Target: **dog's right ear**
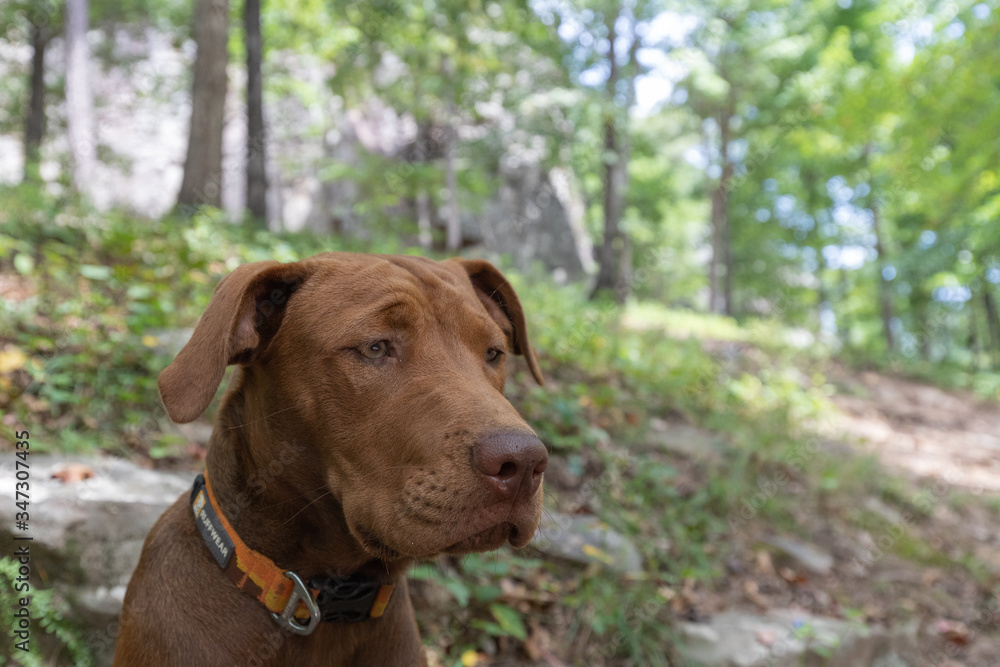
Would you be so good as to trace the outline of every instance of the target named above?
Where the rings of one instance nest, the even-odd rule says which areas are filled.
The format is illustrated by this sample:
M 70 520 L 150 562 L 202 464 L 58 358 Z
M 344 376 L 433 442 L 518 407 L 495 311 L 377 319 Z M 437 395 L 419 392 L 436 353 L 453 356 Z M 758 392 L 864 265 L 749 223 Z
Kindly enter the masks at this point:
M 217 287 L 207 309 L 200 319 L 190 339 L 172 362 L 159 376 L 158 383 L 160 395 L 169 416 L 175 423 L 187 423 L 199 417 L 211 402 L 229 364 L 248 364 L 262 352 L 281 326 L 288 298 L 307 277 L 307 268 L 301 263 L 280 264 L 274 261 L 263 261 L 240 266 L 224 278 Z

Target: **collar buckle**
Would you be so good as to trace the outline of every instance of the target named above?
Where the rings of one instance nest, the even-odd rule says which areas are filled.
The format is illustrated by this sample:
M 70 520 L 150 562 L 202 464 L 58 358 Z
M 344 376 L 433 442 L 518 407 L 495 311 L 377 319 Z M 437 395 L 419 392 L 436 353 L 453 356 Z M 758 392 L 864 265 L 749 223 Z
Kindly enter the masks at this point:
M 292 593 L 284 609 L 280 614 L 272 612 L 272 617 L 278 625 L 297 635 L 309 635 L 315 630 L 321 620 L 321 612 L 311 592 L 297 574 L 291 571 L 286 571 L 283 575 L 293 582 L 294 586 Z M 298 622 L 295 615 L 300 601 L 304 603 L 309 612 L 309 620 L 305 624 Z
M 377 582 L 362 579 L 357 576 L 339 576 L 321 575 L 312 578 L 309 583 L 311 588 L 319 593 L 316 600 L 321 612 L 323 621 L 336 621 L 352 623 L 363 621 L 370 617 L 380 615 L 380 612 L 373 614 L 375 604 L 382 587 Z

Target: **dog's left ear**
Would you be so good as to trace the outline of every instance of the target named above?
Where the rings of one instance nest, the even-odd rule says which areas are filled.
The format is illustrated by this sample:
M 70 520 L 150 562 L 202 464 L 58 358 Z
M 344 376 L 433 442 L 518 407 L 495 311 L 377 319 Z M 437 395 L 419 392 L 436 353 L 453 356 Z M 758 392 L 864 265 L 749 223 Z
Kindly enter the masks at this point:
M 287 300 L 306 278 L 310 270 L 301 262 L 281 264 L 272 260 L 241 265 L 219 283 L 207 308 L 198 323 L 190 339 L 172 362 L 159 376 L 158 385 L 162 400 L 169 416 L 176 423 L 188 423 L 202 414 L 213 398 L 229 364 L 251 364 L 267 347 L 283 321 Z
M 529 340 L 525 316 L 516 292 L 500 271 L 488 261 L 480 260 L 452 259 L 466 271 L 476 293 L 480 300 L 492 315 L 497 306 L 506 317 L 513 329 L 510 343 L 515 354 L 523 355 L 534 378 L 540 385 L 544 385 L 544 378 L 540 369 L 537 358 Z

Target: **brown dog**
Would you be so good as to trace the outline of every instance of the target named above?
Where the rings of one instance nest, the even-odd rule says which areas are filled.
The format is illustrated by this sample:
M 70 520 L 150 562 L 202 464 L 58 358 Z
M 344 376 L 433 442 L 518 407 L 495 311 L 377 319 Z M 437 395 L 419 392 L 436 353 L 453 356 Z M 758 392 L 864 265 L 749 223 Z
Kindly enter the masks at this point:
M 486 261 L 327 253 L 294 263 L 262 262 L 241 266 L 221 282 L 190 340 L 158 380 L 163 401 L 172 420 L 189 423 L 207 409 L 230 363 L 239 366 L 217 414 L 206 465 L 209 482 L 169 508 L 152 529 L 127 591 L 114 664 L 118 667 L 240 665 L 417 665 L 425 663 L 405 580 L 405 568 L 416 558 L 528 544 L 538 524 L 542 501 L 541 478 L 548 459 L 545 448 L 503 395 L 507 354 L 522 354 L 539 384 L 542 380 L 518 298 L 500 272 Z M 335 603 L 321 609 L 325 589 Z

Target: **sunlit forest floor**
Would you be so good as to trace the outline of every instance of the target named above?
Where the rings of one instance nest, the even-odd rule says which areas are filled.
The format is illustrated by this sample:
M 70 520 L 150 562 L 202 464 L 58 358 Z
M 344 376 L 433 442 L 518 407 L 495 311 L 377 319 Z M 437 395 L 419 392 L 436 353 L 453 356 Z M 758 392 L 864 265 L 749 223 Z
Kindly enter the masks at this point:
M 521 365 L 514 365 L 507 393 L 553 452 L 545 480 L 547 517 L 593 517 L 635 546 L 639 567 L 624 568 L 599 547 L 585 544 L 581 560 L 533 549 L 437 560 L 414 569 L 414 599 L 432 664 L 681 665 L 690 628 L 728 610 L 759 616 L 780 608 L 912 634 L 915 646 L 935 665 L 996 665 L 1000 639 L 991 616 L 1000 582 L 1000 416 L 995 399 L 859 367 L 818 348 L 797 346 L 781 321 L 742 322 L 646 302 L 620 307 L 587 302 L 584 285 L 555 286 L 538 276 L 509 275 L 525 305 L 548 380 L 537 388 Z M 45 209 L 48 204 L 15 191 L 0 199 L 0 450 L 11 451 L 15 423 L 31 423 L 40 451 L 130 458 L 152 468 L 193 471 L 202 467 L 210 417 L 182 431 L 168 422 L 156 397 L 155 376 L 170 359 L 169 338 L 195 322 L 219 278 L 241 262 L 273 257 L 286 262 L 327 249 L 398 251 L 406 248 L 242 230 L 205 213 L 188 220 L 137 221 L 118 213 L 104 218 Z

